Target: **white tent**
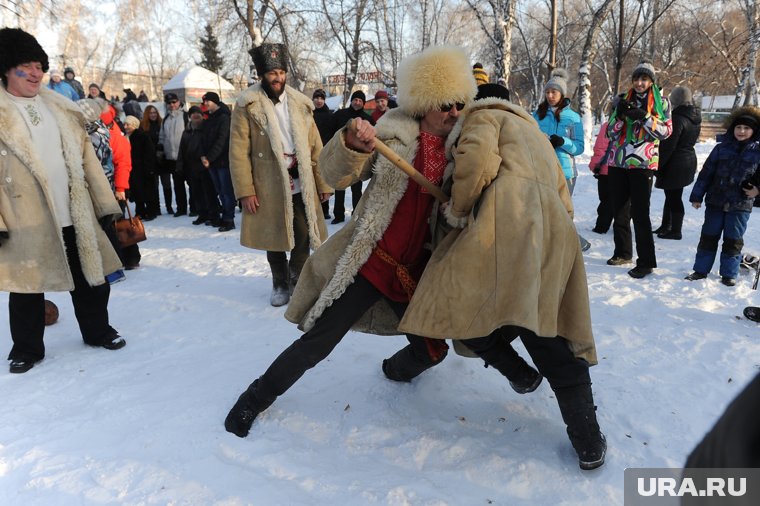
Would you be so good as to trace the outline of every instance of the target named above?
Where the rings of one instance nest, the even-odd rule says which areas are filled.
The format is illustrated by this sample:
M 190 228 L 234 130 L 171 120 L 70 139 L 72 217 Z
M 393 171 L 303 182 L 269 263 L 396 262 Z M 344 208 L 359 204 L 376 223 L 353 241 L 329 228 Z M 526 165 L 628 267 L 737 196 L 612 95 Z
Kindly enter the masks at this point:
M 203 94 L 209 91 L 213 91 L 220 95 L 221 99 L 226 102 L 232 103 L 237 93 L 237 91 L 232 84 L 217 74 L 199 66 L 195 66 L 178 73 L 163 86 L 163 94 L 170 92 L 176 93 L 183 102 L 188 103 L 199 103 Z

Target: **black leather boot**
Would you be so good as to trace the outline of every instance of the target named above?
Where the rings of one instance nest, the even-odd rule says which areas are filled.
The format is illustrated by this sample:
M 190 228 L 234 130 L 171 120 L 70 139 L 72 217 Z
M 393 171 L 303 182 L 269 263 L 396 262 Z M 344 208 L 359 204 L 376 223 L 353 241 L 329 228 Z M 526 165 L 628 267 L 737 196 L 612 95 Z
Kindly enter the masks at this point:
M 250 385 L 246 391 L 242 393 L 226 417 L 224 424 L 227 431 L 236 435 L 242 438 L 247 436 L 254 420 L 259 414 L 272 404 L 270 403 L 261 402 L 256 396 L 256 392 L 258 379 Z
M 591 385 L 587 384 L 572 387 L 558 388 L 554 390 L 564 422 L 567 426 L 567 434 L 578 456 L 580 468 L 584 470 L 596 469 L 604 464 L 607 446 L 605 437 L 601 432 L 596 417 Z
M 678 214 L 672 213 L 672 219 L 670 229 L 667 231 L 657 234 L 658 238 L 665 239 L 678 240 L 682 240 L 682 226 L 684 218 L 684 214 Z
M 428 356 L 424 357 L 419 357 L 414 351 L 412 345 L 407 345 L 392 356 L 382 361 L 382 370 L 386 377 L 391 380 L 401 382 L 409 382 L 414 378 L 426 370 L 441 362 L 445 357 L 447 353 L 445 348 L 441 347 L 438 360 L 434 360 Z
M 672 226 L 671 223 L 671 214 L 668 209 L 664 207 L 662 217 L 662 224 L 656 229 L 651 232 L 658 235 L 664 234 L 670 231 Z

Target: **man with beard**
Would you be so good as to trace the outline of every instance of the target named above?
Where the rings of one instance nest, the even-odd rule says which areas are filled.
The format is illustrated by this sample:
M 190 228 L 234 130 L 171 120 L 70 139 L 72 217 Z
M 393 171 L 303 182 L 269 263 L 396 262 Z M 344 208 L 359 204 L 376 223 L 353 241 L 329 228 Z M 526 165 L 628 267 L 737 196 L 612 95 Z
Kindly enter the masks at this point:
M 273 278 L 273 289 L 269 302 L 276 307 L 287 304 L 311 248 L 317 249 L 328 234 L 320 203 L 328 199 L 332 190 L 322 179 L 317 162 L 322 146 L 318 130 L 312 115 L 313 105 L 307 97 L 286 84 L 288 63 L 287 49 L 283 44 L 265 43 L 250 50 L 261 83 L 248 88 L 238 98 L 232 116 L 230 139 L 230 165 L 235 197 L 242 202 L 243 214 L 241 232 L 241 244 L 247 247 L 266 251 Z M 285 255 L 290 250 L 290 259 Z

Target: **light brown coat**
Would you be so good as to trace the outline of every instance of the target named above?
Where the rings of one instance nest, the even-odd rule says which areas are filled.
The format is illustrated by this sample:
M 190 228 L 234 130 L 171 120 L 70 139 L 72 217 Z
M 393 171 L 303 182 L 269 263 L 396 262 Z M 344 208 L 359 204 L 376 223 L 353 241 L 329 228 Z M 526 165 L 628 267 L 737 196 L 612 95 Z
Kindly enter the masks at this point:
M 56 219 L 52 197 L 45 174 L 44 161 L 38 156 L 32 142 L 30 133 L 23 118 L 4 90 L 0 90 L 0 231 L 8 231 L 9 239 L 3 241 L 0 247 L 0 290 L 21 293 L 40 293 L 50 291 L 70 291 L 75 288 L 68 264 L 61 228 Z M 63 154 L 54 153 L 49 156 L 64 156 L 69 179 L 71 216 L 77 239 L 77 248 L 85 277 L 91 286 L 103 284 L 105 275 L 119 269 L 121 263 L 98 222 L 99 217 L 122 214 L 84 128 L 84 117 L 75 103 L 55 92 L 42 88 L 39 95 L 54 116 L 60 131 Z
M 476 101 L 466 112 L 459 138 L 453 152 L 454 161 L 452 194 L 447 216 L 452 225 L 464 227 L 450 232 L 435 250 L 399 327 L 402 331 L 428 337 L 461 339 L 485 336 L 503 325 L 523 326 L 544 337 L 564 336 L 569 342 L 574 354 L 594 365 L 596 356 L 591 324 L 586 276 L 576 230 L 572 220 L 572 203 L 561 167 L 552 148 L 530 115 L 520 107 L 498 99 Z
M 291 251 L 295 245 L 290 177 L 282 157 L 283 148 L 273 104 L 258 83 L 242 92 L 238 98 L 232 114 L 230 134 L 230 171 L 236 199 L 257 195 L 260 205 L 256 214 L 243 212 L 240 241 L 243 246 L 255 249 L 271 251 Z M 298 170 L 305 208 L 311 249 L 317 249 L 328 235 L 320 200 L 320 193 L 332 193 L 332 189 L 323 182 L 317 161 L 322 148 L 320 137 L 312 116 L 313 105 L 309 99 L 293 88 L 286 86 L 291 131 L 298 161 Z

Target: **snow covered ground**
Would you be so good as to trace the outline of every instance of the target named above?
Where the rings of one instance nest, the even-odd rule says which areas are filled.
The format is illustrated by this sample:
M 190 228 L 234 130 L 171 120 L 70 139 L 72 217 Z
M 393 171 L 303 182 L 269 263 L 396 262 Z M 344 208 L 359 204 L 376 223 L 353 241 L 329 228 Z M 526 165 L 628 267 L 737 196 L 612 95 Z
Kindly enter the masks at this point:
M 741 317 L 743 306 L 760 303 L 747 273 L 734 288 L 724 287 L 714 272 L 707 281 L 687 282 L 704 214 L 688 206 L 683 241 L 656 240 L 659 269 L 642 281 L 629 278 L 625 268 L 605 265 L 612 252 L 612 234 L 595 235 L 596 182 L 585 167 L 589 157 L 579 157 L 581 175 L 576 189 L 577 227 L 593 244 L 585 255 L 595 334 L 601 363 L 591 370 L 600 423 L 609 443 L 606 465 L 593 472 L 580 472 L 550 387 L 544 382 L 536 392 L 523 396 L 514 393 L 504 378 L 480 362 L 450 354 L 446 361 L 409 384 L 397 384 L 384 379 L 379 362 L 406 343 L 403 337 L 381 337 L 350 333 L 332 354 L 257 419 L 249 437 L 242 440 L 224 431 L 223 419 L 239 394 L 300 333 L 268 302 L 271 280 L 265 254 L 239 247 L 238 232 L 222 233 L 165 215 L 147 224 L 148 241 L 142 244 L 142 266 L 112 288 L 111 321 L 129 343 L 117 353 L 83 346 L 67 294 L 49 294 L 61 309 L 60 322 L 46 330 L 47 358 L 24 375 L 12 375 L 0 367 L 0 504 L 32 506 L 95 504 L 166 505 L 368 505 L 614 505 L 623 503 L 623 469 L 630 467 L 678 467 L 731 400 L 757 372 L 760 364 L 759 326 Z M 6 294 L 0 294 L 1 356 L 9 352 Z M 744 251 L 760 254 L 757 216 L 751 218 Z M 652 221 L 657 227 L 664 194 L 653 191 Z M 713 144 L 698 145 L 701 163 Z

